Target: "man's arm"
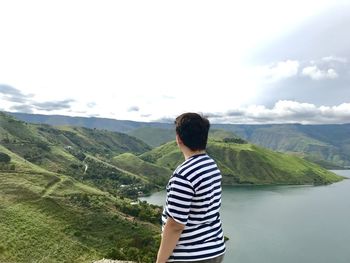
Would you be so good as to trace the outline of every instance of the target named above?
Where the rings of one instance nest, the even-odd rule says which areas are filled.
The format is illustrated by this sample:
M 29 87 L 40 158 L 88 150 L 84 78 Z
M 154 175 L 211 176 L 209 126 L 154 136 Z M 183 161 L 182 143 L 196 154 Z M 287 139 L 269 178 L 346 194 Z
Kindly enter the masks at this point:
M 185 227 L 185 225 L 179 223 L 170 217 L 169 217 L 166 222 L 163 232 L 160 247 L 158 252 L 157 261 L 156 263 L 165 263 L 168 259 L 172 253 L 179 239 L 181 234 Z

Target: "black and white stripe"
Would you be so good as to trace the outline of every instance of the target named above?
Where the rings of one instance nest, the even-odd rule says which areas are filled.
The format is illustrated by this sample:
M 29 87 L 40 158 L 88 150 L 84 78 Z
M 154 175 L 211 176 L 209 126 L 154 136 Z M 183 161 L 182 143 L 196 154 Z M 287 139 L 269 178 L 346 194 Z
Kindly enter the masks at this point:
M 194 261 L 212 258 L 220 255 L 225 252 L 225 247 L 221 221 L 219 212 L 221 204 L 221 174 L 214 160 L 206 154 L 199 154 L 191 157 L 179 166 L 174 172 L 167 186 L 167 198 L 162 217 L 163 229 L 168 217 L 172 218 L 179 223 L 184 224 L 185 228 L 181 235 L 177 245 L 168 261 Z

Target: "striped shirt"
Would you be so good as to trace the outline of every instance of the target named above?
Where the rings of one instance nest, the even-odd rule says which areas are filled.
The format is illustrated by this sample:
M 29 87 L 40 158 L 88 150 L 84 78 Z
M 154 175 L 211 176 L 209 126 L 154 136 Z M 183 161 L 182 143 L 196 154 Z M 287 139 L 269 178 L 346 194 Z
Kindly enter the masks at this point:
M 162 216 L 163 230 L 168 217 L 172 218 L 177 222 L 186 225 L 175 248 L 167 262 L 180 261 L 197 261 L 216 257 L 225 253 L 225 247 L 221 221 L 219 211 L 221 204 L 221 174 L 214 160 L 204 153 L 192 156 L 183 163 L 177 167 L 169 181 L 167 188 L 167 195 L 166 204 Z

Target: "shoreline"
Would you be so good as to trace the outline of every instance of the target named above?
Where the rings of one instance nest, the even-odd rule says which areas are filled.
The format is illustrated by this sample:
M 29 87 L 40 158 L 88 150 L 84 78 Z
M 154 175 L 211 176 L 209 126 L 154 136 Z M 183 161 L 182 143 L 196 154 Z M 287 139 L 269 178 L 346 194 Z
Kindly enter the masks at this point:
M 350 178 L 350 177 L 342 176 L 338 174 L 337 175 L 342 178 L 341 179 L 337 181 L 325 184 L 222 184 L 222 187 L 244 187 L 248 188 L 259 187 L 306 187 L 312 187 L 327 186 L 344 181 L 345 180 L 349 180 Z M 165 186 L 164 185 L 164 189 L 159 189 L 155 191 L 153 191 L 149 194 L 141 196 L 140 196 L 136 199 L 141 200 L 138 198 L 146 198 L 152 196 L 153 194 L 161 192 L 165 190 Z M 331 171 L 346 171 L 350 170 L 350 169 L 341 169 L 337 170 L 328 170 Z

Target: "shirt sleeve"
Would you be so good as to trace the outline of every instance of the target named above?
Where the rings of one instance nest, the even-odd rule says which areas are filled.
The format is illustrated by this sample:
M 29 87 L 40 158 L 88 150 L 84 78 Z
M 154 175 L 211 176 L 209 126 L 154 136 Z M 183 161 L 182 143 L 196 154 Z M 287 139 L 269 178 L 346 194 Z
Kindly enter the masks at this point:
M 167 188 L 167 198 L 166 207 L 165 211 L 167 216 L 173 218 L 177 222 L 181 224 L 186 225 L 188 220 L 189 215 L 192 201 L 194 194 L 193 186 L 187 179 L 180 175 L 174 174 L 172 178 L 169 181 Z

